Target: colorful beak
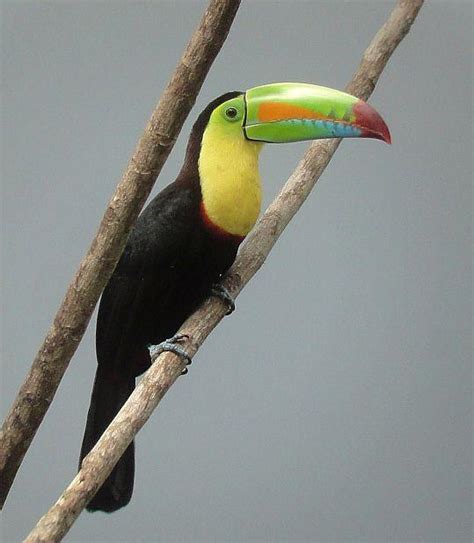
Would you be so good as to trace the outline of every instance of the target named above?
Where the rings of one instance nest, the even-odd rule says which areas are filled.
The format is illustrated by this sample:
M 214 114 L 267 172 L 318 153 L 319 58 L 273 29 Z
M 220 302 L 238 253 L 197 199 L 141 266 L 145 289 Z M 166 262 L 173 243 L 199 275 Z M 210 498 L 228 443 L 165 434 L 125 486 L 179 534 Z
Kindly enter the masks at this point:
M 244 121 L 244 129 L 247 139 L 256 141 L 272 143 L 281 143 L 328 138 L 337 138 L 360 137 L 379 139 L 391 144 L 391 138 L 389 130 L 382 118 L 370 105 L 352 95 L 332 89 L 311 84 L 293 83 L 275 83 L 252 88 L 245 93 L 246 109 L 246 117 Z

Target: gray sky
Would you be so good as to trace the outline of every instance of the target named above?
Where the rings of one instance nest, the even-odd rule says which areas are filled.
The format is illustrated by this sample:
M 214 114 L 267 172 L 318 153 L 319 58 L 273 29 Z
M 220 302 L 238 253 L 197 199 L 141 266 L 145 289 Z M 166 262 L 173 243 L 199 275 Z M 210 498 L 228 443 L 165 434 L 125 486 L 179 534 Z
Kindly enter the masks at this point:
M 466 542 L 471 540 L 471 423 L 472 393 L 471 348 L 472 4 L 427 2 L 411 32 L 390 61 L 371 101 L 384 117 L 392 132 L 393 146 L 366 140 L 344 142 L 316 189 L 278 243 L 262 270 L 237 300 L 237 311 L 222 323 L 198 354 L 188 376 L 178 381 L 138 437 L 136 486 L 131 504 L 114 515 L 82 514 L 66 539 L 73 542 L 164 541 Z M 99 220 L 144 125 L 203 10 L 204 2 L 14 2 L 2 4 L 2 316 L 2 417 L 16 394 L 69 282 L 96 229 Z M 277 81 L 306 81 L 342 89 L 358 64 L 361 54 L 393 6 L 393 2 L 288 2 L 244 1 L 228 39 L 203 88 L 196 105 L 156 185 L 155 193 L 177 176 L 192 121 L 210 100 L 226 91 Z M 54 501 L 75 474 L 95 366 L 93 329 L 91 325 L 23 464 L 2 515 L 2 541 L 19 541 Z M 303 153 L 306 144 L 267 146 L 260 162 L 267 204 L 274 196 Z

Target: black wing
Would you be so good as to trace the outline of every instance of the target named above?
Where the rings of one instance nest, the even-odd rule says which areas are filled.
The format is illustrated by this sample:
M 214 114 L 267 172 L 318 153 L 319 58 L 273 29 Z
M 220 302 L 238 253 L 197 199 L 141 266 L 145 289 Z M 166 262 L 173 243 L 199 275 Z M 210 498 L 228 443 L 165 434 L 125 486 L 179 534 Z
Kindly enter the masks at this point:
M 163 190 L 147 207 L 138 219 L 130 235 L 122 256 L 102 295 L 97 321 L 96 344 L 98 364 L 122 375 L 130 373 L 137 375 L 146 370 L 150 363 L 147 345 L 161 341 L 175 332 L 173 328 L 180 317 L 174 308 L 177 290 L 182 282 L 183 257 L 189 254 L 188 248 L 192 245 L 197 202 L 193 189 L 175 183 Z

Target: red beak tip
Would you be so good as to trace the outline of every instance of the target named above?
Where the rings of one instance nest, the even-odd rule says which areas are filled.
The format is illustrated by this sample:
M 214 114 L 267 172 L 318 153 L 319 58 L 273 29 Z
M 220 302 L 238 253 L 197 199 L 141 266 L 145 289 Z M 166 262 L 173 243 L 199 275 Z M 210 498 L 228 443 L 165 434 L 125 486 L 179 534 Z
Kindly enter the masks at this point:
M 390 132 L 386 124 L 378 112 L 373 107 L 361 100 L 356 105 L 353 110 L 356 116 L 356 123 L 363 127 L 367 136 L 382 140 L 388 144 L 391 144 L 391 137 Z

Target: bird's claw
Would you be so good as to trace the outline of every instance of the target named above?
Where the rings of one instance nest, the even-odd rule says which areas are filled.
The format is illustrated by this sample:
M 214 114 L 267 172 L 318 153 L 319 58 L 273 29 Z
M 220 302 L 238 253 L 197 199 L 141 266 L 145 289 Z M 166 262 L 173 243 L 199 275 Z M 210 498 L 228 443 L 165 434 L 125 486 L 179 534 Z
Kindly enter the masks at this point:
M 231 295 L 226 287 L 219 283 L 217 283 L 211 286 L 211 294 L 221 299 L 227 306 L 227 310 L 226 315 L 230 315 L 235 309 L 235 301 Z
M 182 341 L 190 337 L 186 334 L 177 334 L 172 337 L 156 345 L 149 345 L 148 347 L 151 357 L 153 358 L 166 351 L 172 352 L 181 358 L 185 360 L 187 367 L 192 363 L 192 359 L 186 351 L 181 347 L 178 344 Z M 188 369 L 186 368 L 182 371 L 181 375 L 184 375 L 188 373 Z

